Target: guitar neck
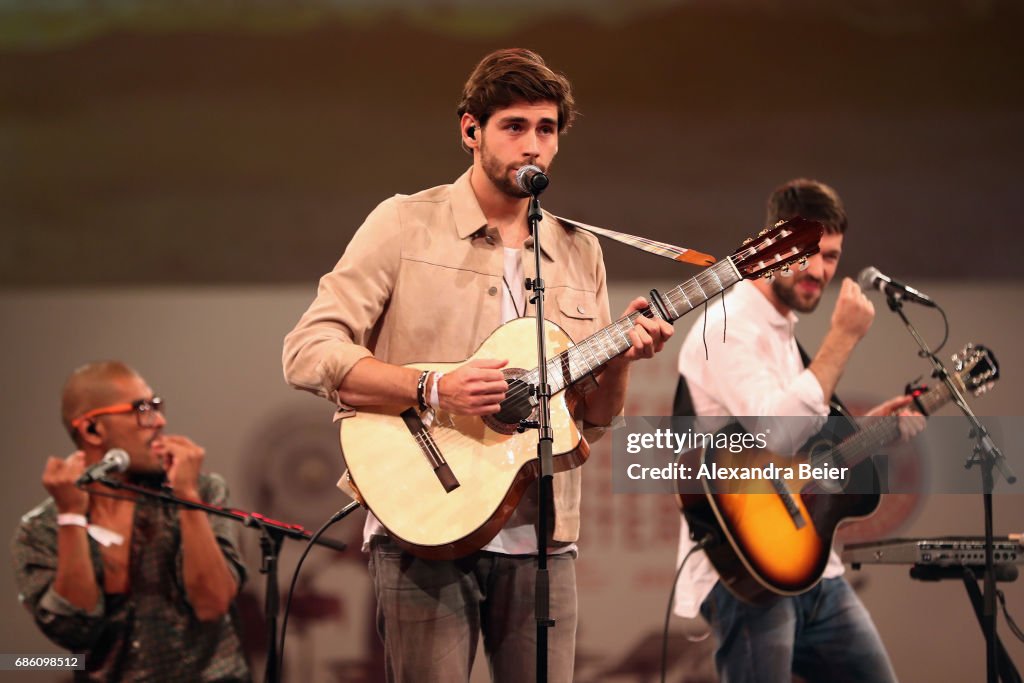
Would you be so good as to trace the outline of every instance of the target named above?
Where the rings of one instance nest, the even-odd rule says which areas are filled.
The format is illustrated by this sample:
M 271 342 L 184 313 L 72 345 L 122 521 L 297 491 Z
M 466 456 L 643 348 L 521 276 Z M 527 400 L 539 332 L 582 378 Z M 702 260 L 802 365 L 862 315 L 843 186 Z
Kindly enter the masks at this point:
M 671 323 L 698 307 L 743 279 L 731 258 L 725 258 L 689 280 L 662 294 L 662 303 L 666 315 L 662 316 L 656 305 L 635 312 L 613 323 L 569 349 L 548 360 L 548 380 L 553 394 L 574 383 L 632 347 L 629 336 L 637 318 L 642 315 L 651 318 L 662 318 Z M 536 368 L 520 378 L 529 383 L 537 383 L 539 373 Z
M 878 449 L 897 440 L 900 436 L 899 425 L 900 416 L 891 415 L 885 417 L 871 420 L 872 424 L 846 439 L 833 449 L 815 460 L 819 465 L 829 458 L 839 458 L 845 466 L 852 467 L 875 454 Z M 949 390 L 945 385 L 940 384 L 917 398 L 926 414 L 930 414 L 950 400 Z

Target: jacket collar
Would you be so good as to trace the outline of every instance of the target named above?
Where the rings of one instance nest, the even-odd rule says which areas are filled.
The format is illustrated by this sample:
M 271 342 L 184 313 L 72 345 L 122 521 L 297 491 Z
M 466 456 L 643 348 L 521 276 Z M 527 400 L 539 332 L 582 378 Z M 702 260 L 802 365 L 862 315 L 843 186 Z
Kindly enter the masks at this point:
M 453 214 L 459 239 L 464 239 L 474 236 L 491 237 L 492 240 L 501 241 L 497 229 L 493 226 L 489 226 L 470 183 L 471 167 L 452 184 L 450 197 Z M 541 253 L 550 261 L 555 262 L 554 255 L 559 251 L 555 247 L 556 241 L 563 238 L 565 230 L 546 210 L 540 223 Z M 526 249 L 533 250 L 534 238 L 529 236 L 523 244 Z

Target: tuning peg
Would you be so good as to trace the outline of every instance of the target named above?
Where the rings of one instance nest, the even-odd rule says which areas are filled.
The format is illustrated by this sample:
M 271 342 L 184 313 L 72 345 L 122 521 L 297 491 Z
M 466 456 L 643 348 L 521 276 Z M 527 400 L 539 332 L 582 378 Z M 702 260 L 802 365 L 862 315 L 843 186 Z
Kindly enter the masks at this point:
M 762 236 L 766 235 L 769 231 L 769 230 L 770 229 L 766 228 L 764 229 L 758 233 L 758 236 Z
M 753 238 L 747 237 L 742 243 L 744 246 L 752 242 L 753 242 Z
M 789 264 L 786 264 L 781 267 L 781 271 L 780 273 L 781 277 L 787 278 L 792 277 L 793 273 L 791 271 Z
M 774 271 L 772 270 L 767 270 L 764 274 L 764 279 L 768 281 L 772 280 L 774 276 Z
M 803 271 L 807 269 L 809 265 L 808 260 L 806 256 L 804 256 L 798 261 L 799 271 Z
M 951 359 L 954 363 L 964 363 L 971 357 L 975 350 L 975 347 L 973 343 L 967 343 L 960 352 L 954 353 Z

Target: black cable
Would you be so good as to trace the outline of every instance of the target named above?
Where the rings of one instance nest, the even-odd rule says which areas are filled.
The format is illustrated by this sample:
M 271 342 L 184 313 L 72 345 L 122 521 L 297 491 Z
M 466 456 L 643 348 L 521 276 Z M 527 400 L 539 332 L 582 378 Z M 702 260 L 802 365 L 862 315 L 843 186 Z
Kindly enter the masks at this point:
M 705 299 L 704 306 L 703 324 L 702 333 L 702 337 L 703 343 L 705 350 L 705 357 L 706 361 L 709 360 L 709 356 L 707 343 L 706 339 L 707 317 L 707 306 L 708 302 Z
M 705 361 L 709 360 L 708 348 L 706 338 L 707 319 L 708 307 L 708 300 L 705 300 L 704 304 L 704 310 L 702 334 L 702 338 L 705 350 Z M 720 293 L 723 309 L 723 343 L 726 343 L 727 317 L 727 313 L 725 303 L 725 293 L 724 290 Z
M 934 353 L 938 353 L 945 345 L 949 337 L 949 324 L 947 316 L 944 310 L 936 304 L 936 307 L 942 316 L 944 324 L 944 336 L 941 342 L 935 350 Z
M 723 311 L 723 344 L 726 343 L 727 323 L 727 312 L 725 302 L 725 294 L 724 290 L 721 294 L 721 299 Z
M 996 594 L 1002 606 L 1005 619 L 1012 633 L 1020 640 L 1024 643 L 1024 633 L 1009 614 L 1006 604 L 1005 596 L 1002 590 L 997 590 Z
M 352 501 L 336 513 L 311 536 L 296 565 L 290 585 L 284 611 L 279 646 L 277 680 L 282 680 L 284 667 L 285 639 L 289 613 L 293 594 L 302 565 L 311 548 L 315 545 L 318 538 L 331 526 L 345 517 L 353 510 L 360 505 L 358 501 Z
M 661 658 L 661 674 L 660 679 L 661 683 L 665 683 L 667 674 L 668 638 L 670 621 L 673 609 L 674 599 L 677 585 L 682 571 L 690 557 L 698 550 L 702 550 L 712 543 L 712 535 L 706 535 L 689 550 L 684 557 L 675 575 L 669 595 L 665 618 L 663 634 Z
M 942 317 L 944 326 L 944 335 L 941 342 L 939 344 L 931 353 L 933 358 L 937 358 L 937 355 L 948 341 L 950 328 L 947 315 L 940 305 L 936 304 L 933 307 L 939 312 Z M 918 351 L 918 356 L 922 358 L 927 358 L 930 356 L 923 350 Z

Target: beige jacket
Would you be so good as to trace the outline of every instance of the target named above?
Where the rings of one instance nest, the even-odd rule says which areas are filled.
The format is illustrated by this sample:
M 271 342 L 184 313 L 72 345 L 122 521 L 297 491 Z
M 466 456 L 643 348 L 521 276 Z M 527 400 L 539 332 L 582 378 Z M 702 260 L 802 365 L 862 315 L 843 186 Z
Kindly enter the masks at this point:
M 338 387 L 356 362 L 371 355 L 382 361 L 399 365 L 417 362 L 456 362 L 468 358 L 500 323 L 503 280 L 503 249 L 495 227 L 488 226 L 471 187 L 469 170 L 450 185 L 439 186 L 410 196 L 397 195 L 379 204 L 356 233 L 333 271 L 321 277 L 316 298 L 284 341 L 283 360 L 285 378 L 292 386 L 325 396 L 339 407 L 339 418 L 353 415 L 355 409 L 340 402 Z M 603 258 L 597 238 L 587 232 L 565 228 L 546 212 L 540 226 L 544 278 L 547 286 L 546 317 L 563 328 L 576 341 L 582 340 L 610 323 Z M 579 534 L 580 469 L 555 475 L 555 541 L 574 542 Z M 531 238 L 523 251 L 525 276 L 536 275 Z M 529 304 L 526 315 L 532 315 L 534 307 Z

